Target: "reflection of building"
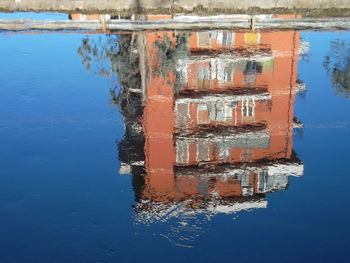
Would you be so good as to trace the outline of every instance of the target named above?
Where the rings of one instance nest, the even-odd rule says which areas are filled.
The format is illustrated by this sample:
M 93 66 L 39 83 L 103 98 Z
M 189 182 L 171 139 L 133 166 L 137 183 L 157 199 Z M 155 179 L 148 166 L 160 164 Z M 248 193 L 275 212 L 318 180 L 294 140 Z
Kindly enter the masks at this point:
M 84 21 L 93 20 L 103 20 L 107 21 L 111 19 L 111 15 L 103 14 L 86 14 L 74 13 L 69 15 L 69 19 L 74 20 Z
M 293 121 L 293 105 L 297 81 L 297 54 L 300 32 L 288 31 L 244 32 L 212 31 L 181 34 L 172 32 L 158 32 L 144 33 L 139 35 L 144 45 L 138 46 L 139 62 L 145 61 L 146 69 L 141 76 L 140 94 L 144 94 L 143 102 L 142 125 L 144 140 L 144 162 L 128 160 L 127 164 L 121 157 L 122 169 L 133 170 L 137 167 L 142 167 L 142 172 L 133 175 L 139 178 L 135 191 L 137 204 L 135 209 L 140 220 L 148 222 L 196 214 L 204 214 L 208 216 L 218 213 L 230 213 L 250 209 L 267 207 L 266 193 L 288 188 L 289 175 L 300 176 L 303 172 L 303 166 L 292 151 Z

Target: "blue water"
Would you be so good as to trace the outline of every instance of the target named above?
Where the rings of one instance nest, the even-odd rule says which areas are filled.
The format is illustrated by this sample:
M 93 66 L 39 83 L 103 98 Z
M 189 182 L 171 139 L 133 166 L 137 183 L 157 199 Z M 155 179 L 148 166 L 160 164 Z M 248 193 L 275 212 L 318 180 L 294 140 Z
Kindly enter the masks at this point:
M 13 13 L 0 13 L 0 19 L 22 19 L 20 18 L 27 19 L 46 20 L 64 20 L 68 19 L 68 15 L 63 13 L 53 12 L 45 12 L 41 13 L 29 12 L 15 12 Z
M 195 222 L 201 228 L 190 241 L 184 240 L 185 246 L 179 241 L 173 242 L 168 234 L 176 223 L 176 217 L 163 222 L 143 223 L 138 221 L 133 208 L 136 204 L 131 174 L 119 174 L 120 165 L 118 145 L 125 134 L 123 111 L 111 103 L 110 89 L 117 86 L 117 91 L 121 90 L 121 81 L 95 74 L 96 69 L 86 70 L 77 51 L 86 35 L 56 33 L 35 35 L 29 34 L 0 34 L 0 41 L 0 203 L 0 263 L 61 262 L 272 262 L 349 262 L 348 251 L 350 247 L 349 198 L 350 176 L 348 166 L 348 148 L 350 141 L 350 99 L 335 93 L 330 74 L 323 65 L 326 56 L 330 51 L 331 42 L 337 40 L 350 41 L 350 32 L 301 32 L 301 38 L 310 44 L 308 57 L 297 62 L 298 77 L 306 84 L 307 91 L 297 96 L 294 105 L 294 115 L 302 121 L 304 128 L 293 135 L 293 148 L 302 162 L 304 168 L 302 177 L 289 177 L 288 188 L 267 194 L 267 208 L 244 210 L 229 214 L 219 213 L 209 219 L 200 214 Z M 106 41 L 106 36 L 90 34 L 89 39 Z

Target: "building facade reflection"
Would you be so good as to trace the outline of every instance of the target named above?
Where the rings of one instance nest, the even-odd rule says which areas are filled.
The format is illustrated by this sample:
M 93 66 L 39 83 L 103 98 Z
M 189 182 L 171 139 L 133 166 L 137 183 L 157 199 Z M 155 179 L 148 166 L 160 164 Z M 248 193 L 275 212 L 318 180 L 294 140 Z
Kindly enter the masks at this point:
M 245 32 L 212 31 L 185 34 L 186 41 L 178 40 L 185 37 L 171 32 L 152 32 L 143 35 L 149 67 L 145 77 L 146 86 L 144 103 L 141 125 L 145 140 L 144 147 L 144 184 L 137 190 L 141 207 L 145 201 L 168 203 L 192 200 L 192 207 L 209 205 L 209 200 L 217 202 L 214 207 L 219 207 L 224 199 L 233 198 L 233 202 L 224 202 L 228 212 L 231 205 L 233 211 L 237 211 L 237 197 L 249 197 L 287 188 L 289 175 L 302 176 L 303 166 L 292 151 L 293 122 L 293 105 L 297 82 L 297 64 L 299 32 L 289 31 L 275 32 Z M 178 57 L 171 57 L 183 44 L 189 49 Z M 175 63 L 167 72 L 163 70 L 167 63 Z M 134 170 L 135 165 L 128 163 L 121 167 L 131 166 Z M 165 60 L 161 53 L 168 55 Z M 165 51 L 161 47 L 168 47 Z

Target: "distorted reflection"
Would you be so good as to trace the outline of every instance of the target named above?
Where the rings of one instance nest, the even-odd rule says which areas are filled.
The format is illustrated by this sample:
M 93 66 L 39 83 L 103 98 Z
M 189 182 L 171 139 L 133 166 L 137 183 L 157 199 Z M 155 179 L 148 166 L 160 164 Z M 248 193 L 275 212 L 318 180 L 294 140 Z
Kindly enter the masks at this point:
M 326 56 L 323 64 L 327 71 L 331 73 L 332 85 L 334 89 L 335 87 L 336 94 L 342 96 L 346 98 L 350 98 L 350 40 L 342 40 L 336 39 L 331 42 L 330 50 Z
M 290 176 L 302 176 L 304 166 L 292 150 L 293 126 L 301 128 L 301 123 L 293 114 L 293 104 L 298 85 L 297 76 L 297 62 L 300 37 L 297 31 L 232 31 L 214 30 L 198 32 L 143 32 L 117 35 L 114 43 L 107 44 L 101 57 L 108 56 L 111 70 L 117 74 L 121 91 L 111 90 L 112 100 L 119 108 L 124 117 L 125 125 L 125 136 L 119 144 L 120 174 L 133 174 L 132 182 L 135 195 L 134 215 L 136 222 L 143 224 L 163 223 L 168 224 L 168 231 L 162 235 L 177 244 L 190 246 L 207 221 L 219 213 L 228 214 L 267 207 L 267 193 L 287 189 Z M 91 57 L 95 44 L 86 40 L 80 52 L 83 58 Z

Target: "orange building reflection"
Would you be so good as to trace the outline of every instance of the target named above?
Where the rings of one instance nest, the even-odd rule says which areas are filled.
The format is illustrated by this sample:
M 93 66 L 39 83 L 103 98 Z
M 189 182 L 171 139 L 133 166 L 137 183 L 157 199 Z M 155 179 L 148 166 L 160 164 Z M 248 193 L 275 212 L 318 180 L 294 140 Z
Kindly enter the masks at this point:
M 298 49 L 300 38 L 298 31 L 232 31 L 216 30 L 190 33 L 160 32 L 140 33 L 138 49 L 140 72 L 140 85 L 135 92 L 143 106 L 138 120 L 125 120 L 134 123 L 127 130 L 131 133 L 138 129 L 143 138 L 135 140 L 131 135 L 120 144 L 121 173 L 133 173 L 133 182 L 137 204 L 135 209 L 142 220 L 151 221 L 171 215 L 175 207 L 180 207 L 191 213 L 195 212 L 208 214 L 229 213 L 250 209 L 263 208 L 267 206 L 266 193 L 288 188 L 289 176 L 302 176 L 304 167 L 292 150 L 293 126 L 293 103 L 295 98 L 297 82 L 297 65 Z M 133 150 L 125 149 L 132 144 Z

